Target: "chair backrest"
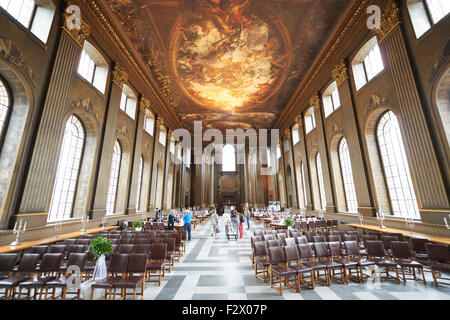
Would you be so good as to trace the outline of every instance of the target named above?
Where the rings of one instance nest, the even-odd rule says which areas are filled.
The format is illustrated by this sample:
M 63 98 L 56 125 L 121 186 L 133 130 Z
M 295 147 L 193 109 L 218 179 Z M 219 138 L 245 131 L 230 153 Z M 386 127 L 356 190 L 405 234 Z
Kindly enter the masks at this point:
M 306 237 L 308 242 L 314 242 L 314 238 L 315 234 L 314 232 L 307 231 L 306 233 L 305 231 L 305 235 Z
M 391 241 L 391 243 L 392 255 L 397 258 L 404 259 L 408 259 L 412 257 L 412 255 L 410 247 L 408 242 L 404 241 Z
M 81 253 L 85 252 L 86 248 L 86 246 L 84 245 L 70 245 L 69 248 L 69 253 L 75 252 L 80 253 Z
M 337 242 L 341 243 L 342 241 L 341 236 L 336 234 L 331 234 L 327 236 L 328 243 L 329 242 Z
M 60 269 L 61 262 L 63 257 L 63 253 L 47 253 L 43 255 L 41 264 L 40 265 L 39 272 L 58 272 Z
M 307 237 L 305 236 L 301 236 L 296 238 L 295 237 L 296 244 L 303 244 L 308 243 Z
M 325 236 L 323 235 L 315 235 L 314 238 L 314 242 L 325 242 L 327 241 Z
M 175 250 L 175 246 L 176 242 L 175 243 L 175 238 L 169 237 L 171 238 L 167 238 L 163 239 L 162 243 L 166 243 L 167 245 L 167 251 L 169 252 L 173 252 Z
M 125 273 L 127 270 L 128 259 L 129 255 L 127 254 L 114 254 L 111 256 L 111 260 L 109 266 L 108 271 L 112 273 Z
M 136 244 L 135 247 L 134 252 L 138 254 L 145 254 L 149 255 L 150 253 L 151 245 L 149 244 Z
M 448 245 L 444 244 L 438 244 L 426 243 L 425 245 L 426 251 L 430 259 L 434 261 L 450 262 L 450 248 Z
M 384 258 L 385 256 L 385 252 L 384 247 L 382 242 L 377 240 L 369 240 L 365 241 L 365 248 L 366 246 L 368 256 L 373 257 Z
M 269 261 L 271 265 L 275 265 L 282 264 L 287 262 L 286 259 L 285 253 L 282 247 L 269 247 L 268 249 L 269 257 Z
M 332 222 L 333 226 L 334 227 L 338 227 L 338 220 L 333 219 L 332 221 L 333 223 Z
M 127 268 L 127 272 L 130 273 L 144 273 L 146 272 L 147 264 L 147 255 L 145 254 L 130 254 L 128 258 Z
M 0 272 L 12 272 L 14 268 L 18 255 L 17 253 L 6 253 L 4 254 L 0 254 Z
M 368 235 L 372 235 L 376 236 L 379 241 L 381 241 L 381 239 L 382 233 L 378 231 L 368 231 Z
M 65 239 L 63 242 L 63 244 L 68 246 L 73 245 L 75 245 L 77 240 L 78 239 Z
M 65 245 L 53 245 L 49 248 L 48 253 L 63 253 L 67 251 L 68 247 Z
M 358 242 L 354 240 L 352 241 L 351 239 L 350 241 L 346 240 L 344 243 L 346 251 L 346 255 L 352 257 L 360 257 L 360 253 L 359 249 Z M 354 235 L 347 235 L 350 237 L 357 237 Z
M 341 245 L 339 241 L 331 241 L 333 242 L 328 242 L 328 247 L 330 254 L 331 257 L 343 257 Z
M 300 256 L 296 245 L 292 245 L 294 246 L 287 246 L 283 247 L 287 263 L 288 262 L 296 261 L 300 260 Z
M 377 239 L 379 238 L 375 235 L 363 235 L 364 248 L 365 247 L 367 247 L 366 244 L 367 241 L 382 241 Z
M 89 239 L 84 239 L 78 238 L 76 242 L 77 245 L 89 245 L 91 240 Z
M 295 246 L 296 244 L 295 238 L 285 238 L 284 240 L 284 244 L 287 246 Z
M 264 230 L 264 235 L 271 235 L 275 234 L 275 230 Z
M 42 260 L 44 254 L 48 252 L 48 247 L 47 245 L 44 245 L 40 246 L 33 246 L 31 249 L 30 253 L 35 253 L 39 255 L 39 260 Z
M 254 236 L 263 236 L 264 234 L 264 230 L 258 230 L 254 231 Z
M 270 240 L 266 241 L 267 246 L 268 248 L 273 247 L 281 247 L 282 245 L 281 240 L 275 239 L 274 240 Z
M 353 235 L 357 236 L 357 241 L 361 240 L 360 239 L 360 235 L 358 231 L 353 230 L 351 231 L 346 231 L 346 235 Z
M 80 269 L 80 271 L 84 271 L 85 266 L 87 259 L 88 254 L 86 253 L 70 253 L 68 259 L 67 266 L 77 265 Z
M 284 232 L 282 233 L 278 233 L 276 234 L 276 238 L 280 240 L 284 240 L 286 238 L 286 234 Z
M 137 245 L 140 244 L 147 244 L 147 239 L 146 237 L 144 238 L 136 238 L 133 240 L 133 244 Z
M 388 236 L 396 236 L 398 239 L 398 241 L 405 241 L 405 239 L 402 233 L 389 233 Z
M 303 244 L 298 244 L 297 246 L 300 256 L 301 259 L 310 259 L 315 257 L 312 247 L 309 243 L 305 243 Z
M 425 253 L 427 252 L 426 247 L 426 243 L 429 243 L 429 240 L 425 238 L 411 238 L 412 250 L 416 252 L 417 253 Z
M 266 243 L 263 241 L 259 242 L 255 242 L 254 246 L 255 254 L 256 257 L 261 257 L 266 256 L 268 255 Z
M 395 236 L 383 236 L 382 235 L 381 240 L 385 249 L 391 249 L 391 242 L 400 240 Z
M 358 242 L 358 236 L 353 234 L 346 234 L 344 237 L 344 241 L 353 241 Z
M 17 271 L 19 272 L 30 273 L 35 272 L 39 258 L 39 254 L 35 253 L 24 253 L 19 264 Z
M 150 258 L 151 259 L 161 260 L 165 259 L 167 252 L 167 244 L 165 243 L 153 243 L 151 247 Z
M 134 250 L 135 245 L 129 244 L 120 244 L 119 247 L 119 253 L 122 254 L 131 254 L 135 251 Z
M 133 240 L 130 238 L 122 238 L 119 240 L 119 244 L 121 245 L 132 244 Z
M 327 243 L 325 242 L 317 242 L 313 244 L 316 257 L 319 258 L 331 257 L 330 256 L 330 255 Z

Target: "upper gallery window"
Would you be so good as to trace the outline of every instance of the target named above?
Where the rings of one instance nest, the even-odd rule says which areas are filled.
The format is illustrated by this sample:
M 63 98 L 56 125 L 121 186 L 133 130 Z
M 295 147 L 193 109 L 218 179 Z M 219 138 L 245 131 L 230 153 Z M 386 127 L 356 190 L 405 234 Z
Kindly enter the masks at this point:
M 8 91 L 4 82 L 0 79 L 0 139 L 3 135 L 3 131 L 4 132 L 7 120 L 10 110 L 10 106 L 11 100 Z
M 378 45 L 376 37 L 374 37 L 365 44 L 360 50 L 353 61 L 352 66 L 354 76 L 355 80 L 356 89 L 358 90 L 361 88 L 384 69 L 381 53 Z
M 311 107 L 306 111 L 304 118 L 305 118 L 305 128 L 306 134 L 307 134 L 313 130 L 316 126 L 316 124 L 314 116 L 314 109 L 315 108 Z
M 83 127 L 80 121 L 76 116 L 72 115 L 69 119 L 66 124 L 63 141 L 58 164 L 55 184 L 53 190 L 48 219 L 49 222 L 59 221 L 69 219 L 72 214 L 74 200 L 79 176 L 79 172 L 85 140 L 85 135 Z
M 51 27 L 55 10 L 55 9 L 50 1 L 50 5 L 37 5 L 34 0 L 0 0 L 0 6 L 5 10 L 15 19 L 26 28 L 28 29 L 43 42 L 46 44 Z
M 149 116 L 145 115 L 144 122 L 144 130 L 148 133 L 153 136 L 154 124 L 154 118 L 151 116 Z
M 165 127 L 161 126 L 160 128 L 159 139 L 160 144 L 164 146 L 166 145 L 166 131 Z
M 78 73 L 102 93 L 104 94 L 105 90 L 108 72 L 108 69 L 106 61 L 97 49 L 87 41 L 85 41 L 80 60 L 78 69 Z
M 333 82 L 327 89 L 324 93 L 323 97 L 323 101 L 325 117 L 327 117 L 335 110 L 341 106 L 341 104 L 338 90 L 337 83 Z
M 295 146 L 300 140 L 300 129 L 298 124 L 295 124 L 292 129 L 292 136 L 293 146 Z
M 137 103 L 136 102 L 136 97 L 134 93 L 127 85 L 123 85 L 122 95 L 121 96 L 120 109 L 123 111 L 134 120 L 135 119 L 136 107 Z
M 235 172 L 236 170 L 236 166 L 235 149 L 233 145 L 229 144 L 228 144 L 223 147 L 222 152 L 222 171 L 225 172 Z
M 432 25 L 437 23 L 445 17 L 450 11 L 450 0 L 408 0 L 407 3 L 408 10 L 410 15 L 413 27 L 417 38 L 420 38 L 426 31 L 430 29 Z

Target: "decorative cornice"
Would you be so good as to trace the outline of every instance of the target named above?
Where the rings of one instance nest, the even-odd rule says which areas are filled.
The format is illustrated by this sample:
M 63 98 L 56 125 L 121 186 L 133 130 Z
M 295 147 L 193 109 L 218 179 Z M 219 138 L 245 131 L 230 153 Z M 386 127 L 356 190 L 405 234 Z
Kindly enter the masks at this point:
M 315 111 L 320 109 L 320 99 L 317 93 L 315 94 L 311 97 L 309 101 L 310 105 L 311 106 L 313 107 Z
M 302 115 L 300 114 L 299 114 L 295 117 L 295 122 L 300 126 L 298 127 L 302 127 L 303 125 L 302 119 Z
M 117 84 L 120 88 L 123 88 L 123 84 L 127 82 L 128 82 L 128 75 L 126 71 L 118 64 L 117 63 L 114 67 L 112 74 L 113 82 Z
M 348 72 L 348 68 L 346 66 L 344 61 L 341 61 L 332 72 L 332 76 L 333 78 L 336 82 L 338 86 L 346 80 L 349 76 Z
M 394 0 L 389 0 L 389 1 L 386 7 L 383 11 L 381 16 L 381 20 L 380 29 L 375 28 L 373 31 L 377 37 L 378 42 L 382 42 L 387 35 L 400 23 L 400 15 L 399 10 Z
M 291 133 L 290 129 L 286 129 L 285 131 L 285 135 L 289 140 L 291 137 Z
M 158 117 L 157 122 L 156 120 L 157 127 L 164 126 L 164 119 L 162 117 Z

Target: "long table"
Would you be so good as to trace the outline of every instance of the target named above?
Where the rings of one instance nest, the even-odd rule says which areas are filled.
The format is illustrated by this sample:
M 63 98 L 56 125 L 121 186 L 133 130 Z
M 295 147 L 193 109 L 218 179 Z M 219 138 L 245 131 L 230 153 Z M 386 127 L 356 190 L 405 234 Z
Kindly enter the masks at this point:
M 414 232 L 412 236 L 410 231 L 402 230 L 404 229 L 390 228 L 386 227 L 386 229 L 382 229 L 381 227 L 373 225 L 369 225 L 365 224 L 361 225 L 357 223 L 346 224 L 346 226 L 354 227 L 356 229 L 361 229 L 381 232 L 386 233 L 401 233 L 404 237 L 411 238 L 411 237 L 416 238 L 425 238 L 432 242 L 446 244 L 450 245 L 450 237 L 432 235 L 418 232 Z
M 119 228 L 119 226 L 109 226 L 107 227 L 100 227 L 89 229 L 82 233 L 81 231 L 67 233 L 49 237 L 33 240 L 24 241 L 20 245 L 14 246 L 6 245 L 0 246 L 0 253 L 8 253 L 22 251 L 30 248 L 34 246 L 51 244 L 52 243 L 63 241 L 66 239 L 75 238 L 88 234 L 93 234 L 102 231 L 107 231 Z

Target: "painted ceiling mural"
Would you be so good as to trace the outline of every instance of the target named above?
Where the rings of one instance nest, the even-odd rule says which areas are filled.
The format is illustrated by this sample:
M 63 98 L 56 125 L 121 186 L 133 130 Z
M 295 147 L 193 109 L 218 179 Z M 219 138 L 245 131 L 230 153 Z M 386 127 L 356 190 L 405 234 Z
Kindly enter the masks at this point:
M 271 128 L 282 110 L 286 106 L 335 25 L 351 0 L 161 0 L 109 0 L 109 4 L 133 43 L 142 55 L 157 81 L 166 100 L 189 130 L 193 120 L 202 120 L 206 128 Z

